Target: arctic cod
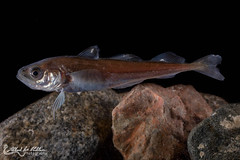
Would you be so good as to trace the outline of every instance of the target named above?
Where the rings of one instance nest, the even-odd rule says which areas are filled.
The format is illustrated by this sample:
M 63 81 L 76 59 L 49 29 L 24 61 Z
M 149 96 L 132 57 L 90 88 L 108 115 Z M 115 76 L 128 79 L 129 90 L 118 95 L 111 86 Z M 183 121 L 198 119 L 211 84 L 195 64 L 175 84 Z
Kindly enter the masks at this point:
M 218 55 L 208 55 L 192 63 L 184 63 L 185 59 L 170 52 L 163 53 L 153 58 L 149 61 L 144 61 L 140 58 L 131 54 L 125 54 L 116 56 L 109 58 L 99 58 L 99 48 L 96 46 L 92 46 L 82 52 L 76 56 L 63 56 L 48 58 L 23 67 L 17 72 L 17 78 L 26 85 L 32 89 L 47 91 L 55 91 L 60 92 L 53 105 L 53 115 L 55 118 L 55 111 L 61 107 L 65 100 L 65 96 L 64 92 L 76 92 L 87 91 L 102 90 L 112 88 L 119 89 L 128 87 L 140 83 L 145 80 L 155 78 L 161 79 L 166 78 L 170 78 L 181 72 L 190 71 L 196 71 L 218 80 L 224 80 L 224 78 L 216 66 L 221 63 L 222 58 Z

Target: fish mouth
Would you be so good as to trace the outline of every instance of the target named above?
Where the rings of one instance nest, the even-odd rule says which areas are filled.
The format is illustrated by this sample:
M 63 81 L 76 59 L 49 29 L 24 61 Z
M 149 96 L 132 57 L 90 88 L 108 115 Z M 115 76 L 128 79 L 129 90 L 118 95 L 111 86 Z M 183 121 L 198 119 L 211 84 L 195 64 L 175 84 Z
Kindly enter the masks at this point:
M 22 71 L 23 70 L 19 69 L 17 74 L 16 77 L 16 78 L 22 82 L 23 83 L 26 81 L 24 80 L 28 80 L 22 75 Z
M 22 82 L 23 83 L 24 83 L 29 80 L 24 76 L 23 69 L 24 68 L 22 68 L 18 70 L 18 74 L 17 72 L 16 78 Z
M 28 78 L 26 77 L 24 73 L 24 69 L 22 68 L 20 69 L 19 69 L 17 74 L 16 77 L 17 79 L 27 86 L 32 89 L 35 89 L 36 91 L 36 87 L 33 83 L 33 81 L 32 81 Z

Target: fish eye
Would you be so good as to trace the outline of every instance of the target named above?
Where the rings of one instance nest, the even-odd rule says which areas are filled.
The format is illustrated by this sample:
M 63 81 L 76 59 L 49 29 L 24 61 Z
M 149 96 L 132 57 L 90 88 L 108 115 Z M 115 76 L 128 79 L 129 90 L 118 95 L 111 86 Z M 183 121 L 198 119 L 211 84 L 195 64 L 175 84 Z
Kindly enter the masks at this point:
M 31 76 L 36 79 L 40 79 L 42 76 L 42 70 L 38 67 L 34 67 L 31 71 Z

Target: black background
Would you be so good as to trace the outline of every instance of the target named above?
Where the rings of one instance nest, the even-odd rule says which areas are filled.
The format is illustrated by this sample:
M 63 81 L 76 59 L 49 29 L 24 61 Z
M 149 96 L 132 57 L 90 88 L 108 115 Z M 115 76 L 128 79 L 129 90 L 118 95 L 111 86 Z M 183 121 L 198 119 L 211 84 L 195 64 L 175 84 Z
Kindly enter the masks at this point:
M 68 6 L 64 4 L 60 7 L 55 5 L 25 4 L 10 4 L 4 13 L 1 20 L 2 28 L 2 65 L 1 63 L 2 72 L 1 81 L 3 94 L 1 109 L 0 122 L 23 108 L 27 105 L 48 94 L 47 92 L 32 90 L 16 79 L 17 70 L 23 66 L 48 57 L 67 55 L 75 55 L 91 45 L 99 45 L 101 57 L 109 57 L 117 54 L 126 53 L 135 54 L 145 59 L 149 59 L 163 52 L 171 51 L 181 56 L 186 58 L 187 62 L 191 62 L 208 54 L 217 54 L 221 55 L 223 59 L 222 63 L 219 67 L 222 74 L 226 77 L 225 81 L 218 81 L 195 72 L 188 72 L 179 74 L 174 79 L 156 80 L 148 80 L 144 82 L 156 83 L 165 87 L 177 84 L 186 84 L 193 85 L 198 91 L 217 95 L 222 97 L 229 102 L 239 102 L 240 98 L 239 93 L 239 28 L 237 15 L 237 10 L 234 9 L 234 5 L 222 5 L 216 4 L 212 5 L 190 4 L 183 8 L 178 5 L 162 5 L 158 4 L 149 6 L 144 4 L 113 4 L 100 5 L 85 4 Z

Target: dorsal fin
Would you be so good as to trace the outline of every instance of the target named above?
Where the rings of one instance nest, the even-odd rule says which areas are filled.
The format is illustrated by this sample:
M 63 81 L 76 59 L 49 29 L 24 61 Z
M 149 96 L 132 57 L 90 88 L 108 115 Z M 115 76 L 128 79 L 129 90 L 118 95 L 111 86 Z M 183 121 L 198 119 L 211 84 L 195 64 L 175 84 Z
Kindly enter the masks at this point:
M 131 54 L 121 54 L 108 58 L 111 59 L 121 60 L 130 61 L 141 61 L 143 60 L 139 57 L 135 55 Z
M 173 63 L 184 63 L 185 61 L 185 59 L 184 58 L 179 56 L 174 53 L 170 52 L 167 52 L 160 54 L 150 60 L 153 61 L 160 62 Z
M 78 56 L 86 58 L 98 59 L 99 57 L 99 49 L 97 45 L 93 46 L 92 46 L 84 50 L 80 53 L 79 52 Z

